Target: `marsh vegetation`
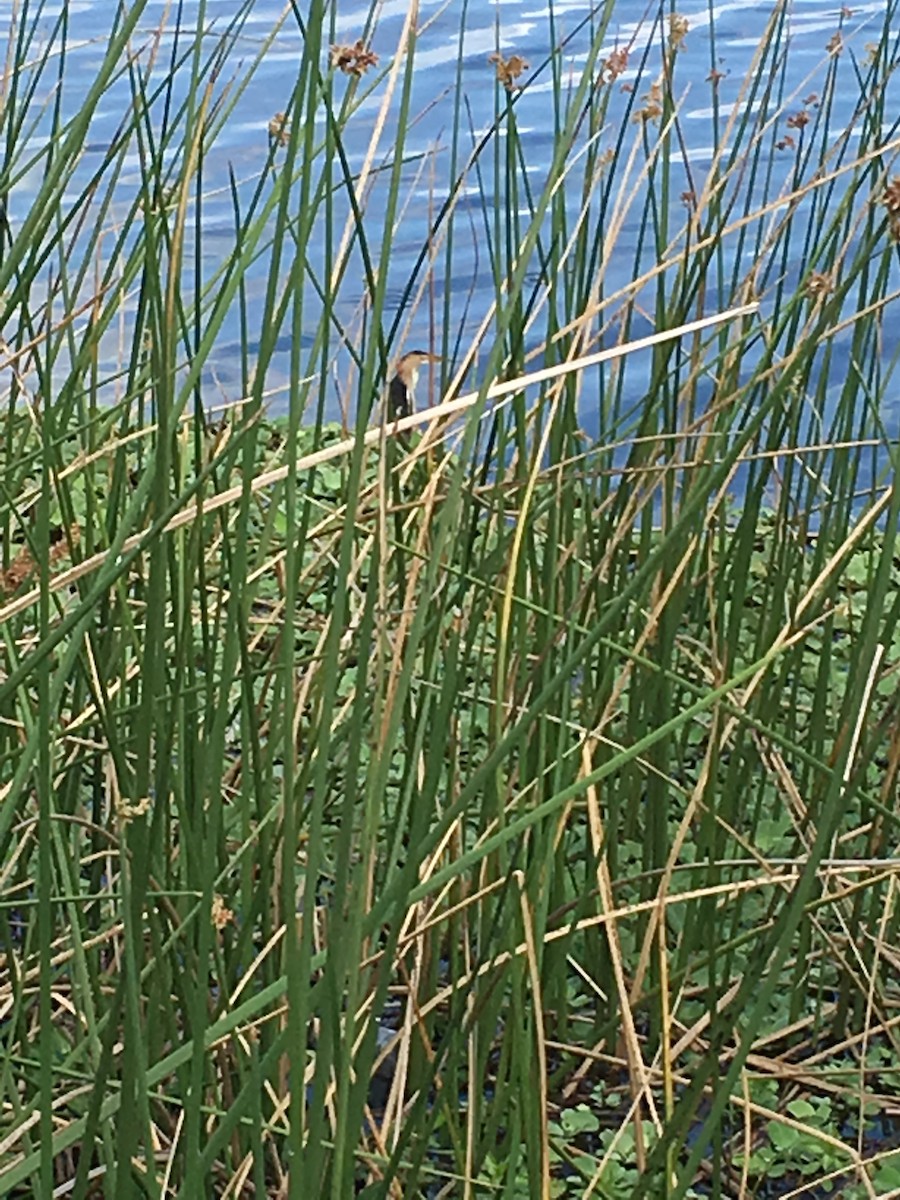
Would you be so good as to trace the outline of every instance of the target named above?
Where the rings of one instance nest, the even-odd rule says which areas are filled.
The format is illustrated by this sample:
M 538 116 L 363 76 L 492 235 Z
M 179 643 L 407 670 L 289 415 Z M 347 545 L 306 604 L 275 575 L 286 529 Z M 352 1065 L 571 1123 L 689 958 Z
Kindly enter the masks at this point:
M 252 4 L 209 31 L 155 32 L 147 3 L 122 7 L 87 94 L 67 104 L 68 16 L 23 3 L 13 17 L 0 118 L 2 368 L 0 678 L 0 1194 L 18 1197 L 622 1197 L 881 1196 L 900 1188 L 897 906 L 900 616 L 895 380 L 900 200 L 896 4 L 860 33 L 844 9 L 800 91 L 792 89 L 785 7 L 775 4 L 746 79 L 710 68 L 706 157 L 692 156 L 680 109 L 689 23 L 663 9 L 648 16 L 641 45 L 615 43 L 615 4 L 599 5 L 578 29 L 586 47 L 574 66 L 561 39 L 541 63 L 501 50 L 483 69 L 496 109 L 489 129 L 471 130 L 462 87 L 436 153 L 450 185 L 432 191 L 431 231 L 395 304 L 389 263 L 431 166 L 405 149 L 418 47 L 413 4 L 398 44 L 384 45 L 374 9 L 354 40 L 337 37 L 330 3 L 287 8 L 304 37 L 293 88 L 264 115 L 265 167 L 251 183 L 233 177 L 228 253 L 210 271 L 205 176 L 244 84 L 267 54 L 234 56 Z M 409 321 L 441 361 L 419 379 L 418 414 L 388 425 L 382 398 Z M 455 320 L 454 247 L 477 238 L 495 297 L 473 335 Z M 534 173 L 516 107 L 529 88 L 543 88 L 553 150 L 548 169 Z M 84 170 L 93 117 L 126 85 L 118 135 Z M 342 136 L 374 104 L 371 153 L 351 163 Z M 224 326 L 238 321 L 232 391 L 217 382 Z M 625 286 L 616 252 L 625 225 L 640 232 Z M 287 343 L 291 369 L 276 387 L 269 366 Z

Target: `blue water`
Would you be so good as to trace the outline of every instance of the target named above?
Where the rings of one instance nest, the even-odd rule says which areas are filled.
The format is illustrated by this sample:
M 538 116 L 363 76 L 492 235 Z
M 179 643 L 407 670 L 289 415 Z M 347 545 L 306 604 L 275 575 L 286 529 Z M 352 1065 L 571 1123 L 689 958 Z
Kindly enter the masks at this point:
M 494 3 L 421 0 L 409 122 L 404 143 L 404 201 L 388 270 L 388 308 L 383 322 L 394 352 L 414 346 L 432 347 L 449 287 L 453 336 L 466 347 L 494 299 L 479 192 L 491 186 L 491 149 L 485 159 L 485 180 L 469 179 L 472 222 L 456 219 L 452 274 L 439 253 L 422 296 L 404 312 L 399 311 L 405 288 L 429 234 L 430 223 L 449 190 L 457 63 L 462 62 L 461 90 L 467 107 L 463 156 L 494 121 L 498 90 L 488 56 L 519 54 L 531 64 L 516 102 L 516 118 L 534 194 L 539 194 L 553 150 L 552 83 L 548 60 L 560 44 L 562 75 L 576 85 L 590 44 L 590 7 L 581 0 L 560 0 L 551 7 L 536 0 L 498 0 Z M 287 107 L 304 43 L 291 9 L 263 0 L 243 6 L 235 0 L 210 0 L 203 11 L 194 0 L 181 9 L 182 50 L 201 25 L 203 53 L 212 55 L 231 23 L 240 17 L 240 29 L 215 83 L 217 96 L 241 88 L 204 164 L 202 266 L 207 282 L 234 249 L 231 177 L 246 205 L 269 156 L 268 122 Z M 686 159 L 682 183 L 703 179 L 774 7 L 754 0 L 708 5 L 700 0 L 685 0 L 678 10 L 690 24 L 675 75 Z M 840 7 L 818 0 L 798 0 L 790 7 L 783 87 L 786 113 L 803 108 L 802 99 L 822 89 L 829 59 L 825 47 L 840 23 Z M 102 59 L 115 7 L 106 0 L 82 0 L 68 4 L 67 62 L 62 87 L 62 112 L 67 117 L 79 111 Z M 618 0 L 601 59 L 627 45 L 630 65 L 617 82 L 643 94 L 659 70 L 662 30 L 643 0 Z M 840 90 L 834 126 L 852 123 L 857 94 L 850 52 L 864 60 L 867 44 L 883 35 L 885 0 L 868 0 L 844 18 L 841 66 L 848 87 Z M 404 25 L 408 0 L 386 0 L 374 29 L 365 32 L 368 3 L 338 3 L 333 40 L 351 42 L 363 34 L 384 65 L 391 61 Z M 7 160 L 12 233 L 25 219 L 39 183 L 50 116 L 36 113 L 33 129 Z M 125 74 L 104 96 L 84 145 L 79 183 L 84 186 L 100 163 L 132 98 Z M 203 383 L 211 404 L 239 398 L 239 327 L 236 309 L 221 332 Z M 161 0 L 146 6 L 134 44 L 144 64 L 154 43 L 158 48 L 155 78 L 163 79 L 175 40 L 175 10 Z M 625 213 L 607 269 L 604 292 L 613 293 L 633 279 L 642 208 L 635 201 Z M 345 144 L 351 170 L 358 171 L 364 160 L 385 92 L 384 81 L 374 87 L 346 127 Z M 341 287 L 337 311 L 350 340 L 361 335 L 362 269 L 356 257 Z M 104 219 L 111 242 L 117 222 L 134 200 L 140 176 L 136 145 L 126 161 L 112 208 Z M 269 263 L 265 252 L 247 271 L 251 350 L 257 343 Z M 290 335 L 284 328 L 267 380 L 274 410 L 283 407 L 289 368 Z M 376 254 L 380 245 L 387 177 L 376 178 L 366 201 L 365 230 Z M 389 165 L 397 139 L 399 86 L 376 152 L 375 163 Z M 128 312 L 121 327 L 106 339 L 103 365 L 112 373 L 127 349 Z M 601 144 L 612 145 L 625 110 L 626 96 L 618 92 Z M 40 31 L 48 41 L 62 5 L 45 8 Z M 325 274 L 324 241 L 316 238 L 309 267 Z M 716 131 L 710 68 L 724 72 L 717 88 L 721 111 Z M 790 154 L 773 163 L 776 189 L 792 168 Z M 48 77 L 37 86 L 36 101 L 53 96 L 56 81 Z M 644 367 L 631 363 L 632 389 L 639 388 Z M 576 213 L 581 185 L 574 174 L 570 208 Z M 316 294 L 307 287 L 307 311 L 314 315 Z M 625 137 L 627 147 L 640 135 L 634 125 Z M 312 314 L 303 341 L 313 337 Z M 801 261 L 788 266 L 799 275 Z

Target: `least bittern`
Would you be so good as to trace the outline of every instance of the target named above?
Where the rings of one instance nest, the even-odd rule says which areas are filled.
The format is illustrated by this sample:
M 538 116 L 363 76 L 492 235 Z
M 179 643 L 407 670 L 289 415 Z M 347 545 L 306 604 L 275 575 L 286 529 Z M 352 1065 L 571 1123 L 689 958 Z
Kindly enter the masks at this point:
M 420 350 L 413 350 L 403 355 L 398 361 L 396 373 L 390 381 L 388 391 L 388 418 L 394 420 L 409 415 L 415 408 L 415 389 L 421 368 L 424 364 L 439 362 L 441 356 Z

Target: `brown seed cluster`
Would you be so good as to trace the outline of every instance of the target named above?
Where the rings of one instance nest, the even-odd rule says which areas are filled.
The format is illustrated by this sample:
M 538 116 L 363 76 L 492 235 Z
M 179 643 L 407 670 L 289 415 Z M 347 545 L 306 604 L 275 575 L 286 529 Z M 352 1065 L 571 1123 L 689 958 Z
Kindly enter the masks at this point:
M 829 294 L 833 289 L 834 285 L 831 277 L 825 273 L 813 271 L 810 275 L 806 283 L 805 290 L 806 295 L 810 298 L 814 298 Z
M 290 139 L 290 129 L 285 112 L 277 112 L 268 123 L 268 130 L 269 136 L 281 146 L 287 145 Z
M 220 893 L 215 893 L 212 902 L 211 920 L 213 925 L 216 930 L 220 931 L 234 921 L 234 912 L 226 906 L 224 898 Z
M 497 52 L 488 57 L 488 62 L 495 66 L 497 81 L 502 84 L 507 91 L 511 92 L 523 86 L 517 82 L 520 77 L 529 67 L 529 63 L 518 54 L 513 54 L 507 59 Z
M 643 97 L 644 103 L 643 107 L 637 110 L 633 119 L 636 122 L 646 123 L 658 120 L 663 111 L 663 95 L 660 83 L 656 82 L 651 85 L 650 89 Z
M 147 815 L 151 808 L 151 801 L 149 796 L 145 796 L 135 801 L 131 801 L 118 794 L 115 803 L 116 814 L 123 823 L 127 823 Z
M 687 18 L 676 13 L 669 14 L 669 42 L 670 48 L 676 51 L 683 49 L 686 36 L 689 30 L 689 22 Z
M 883 199 L 884 205 L 891 216 L 900 216 L 900 176 L 895 176 L 890 181 L 885 188 Z
M 331 45 L 330 60 L 332 68 L 336 68 L 349 75 L 359 78 L 368 71 L 370 67 L 376 66 L 379 60 L 377 56 L 360 38 L 353 44 Z
M 889 229 L 890 235 L 893 241 L 900 242 L 900 176 L 894 176 L 885 187 L 882 202 L 888 213 Z
M 601 69 L 601 83 L 612 83 L 622 75 L 627 68 L 629 53 L 626 48 L 616 48 L 605 61 Z

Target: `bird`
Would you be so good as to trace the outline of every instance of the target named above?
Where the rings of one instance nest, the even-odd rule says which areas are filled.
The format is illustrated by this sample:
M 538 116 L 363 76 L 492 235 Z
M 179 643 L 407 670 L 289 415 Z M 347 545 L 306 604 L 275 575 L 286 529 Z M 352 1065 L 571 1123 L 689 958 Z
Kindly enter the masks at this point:
M 398 361 L 395 375 L 391 378 L 388 389 L 388 416 L 392 421 L 408 415 L 414 411 L 415 399 L 415 389 L 421 368 L 423 364 L 441 362 L 441 356 L 420 350 L 412 350 L 403 355 Z

